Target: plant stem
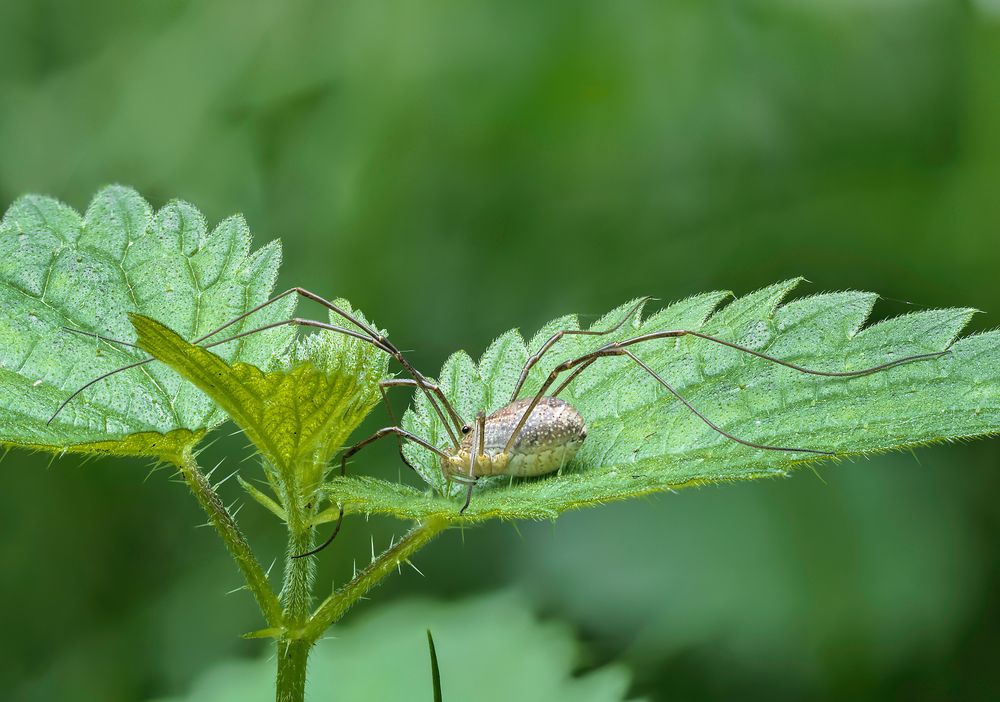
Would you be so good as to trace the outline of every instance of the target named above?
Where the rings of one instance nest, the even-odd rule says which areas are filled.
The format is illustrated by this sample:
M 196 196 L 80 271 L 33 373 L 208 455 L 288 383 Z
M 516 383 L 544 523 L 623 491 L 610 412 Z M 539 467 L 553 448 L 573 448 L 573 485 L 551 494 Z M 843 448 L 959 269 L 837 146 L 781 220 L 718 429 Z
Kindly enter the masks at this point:
M 287 523 L 289 535 L 281 599 L 285 628 L 289 630 L 298 630 L 306 621 L 310 613 L 312 598 L 311 589 L 316 567 L 316 561 L 313 557 L 297 558 L 293 556 L 310 551 L 313 544 L 313 528 L 304 524 L 301 514 L 293 504 L 288 506 L 289 519 Z
M 312 549 L 315 530 L 309 521 L 311 507 L 304 507 L 298 486 L 298 473 L 293 470 L 284 471 L 286 496 L 283 502 L 287 517 L 288 544 L 281 597 L 283 612 L 283 632 L 278 641 L 276 692 L 276 702 L 303 702 L 309 652 L 314 642 L 301 636 L 301 630 L 309 616 L 312 600 L 312 586 L 316 568 L 316 560 L 311 557 L 295 558 Z
M 277 642 L 278 649 L 276 687 L 276 702 L 303 702 L 308 656 L 314 641 L 303 638 L 300 633 L 309 615 L 311 600 L 311 588 L 316 560 L 310 557 L 293 559 L 292 555 L 308 551 L 312 545 L 311 528 L 304 533 L 293 533 L 290 526 L 289 551 L 286 563 L 284 585 L 282 589 L 282 599 L 284 606 L 284 632 Z
M 185 448 L 181 455 L 172 457 L 171 461 L 178 467 L 193 494 L 208 516 L 211 523 L 219 534 L 240 570 L 263 615 L 269 626 L 280 627 L 283 621 L 281 605 L 269 583 L 267 577 L 238 526 L 199 467 L 190 448 Z
M 366 568 L 359 573 L 345 586 L 331 594 L 316 610 L 306 624 L 299 638 L 312 642 L 318 639 L 328 627 L 340 619 L 355 602 L 378 584 L 382 579 L 429 542 L 448 525 L 448 520 L 436 517 L 431 517 L 413 527 L 402 540 L 382 553 Z
M 282 639 L 278 643 L 276 690 L 276 702 L 303 702 L 305 693 L 306 671 L 309 652 L 312 646 L 312 642 L 299 639 Z
M 294 559 L 290 556 L 308 551 L 313 544 L 313 528 L 301 510 L 290 509 L 288 517 L 289 543 L 284 582 L 280 599 L 274 593 L 264 572 L 234 520 L 199 467 L 191 449 L 185 449 L 179 456 L 171 457 L 240 569 L 269 626 L 284 632 L 278 640 L 276 691 L 276 702 L 304 702 L 308 658 L 311 648 L 327 628 L 342 617 L 350 607 L 396 568 L 429 542 L 449 524 L 447 519 L 431 517 L 413 527 L 397 544 L 382 553 L 346 585 L 332 594 L 310 615 L 311 587 L 315 570 L 315 560 L 311 558 Z

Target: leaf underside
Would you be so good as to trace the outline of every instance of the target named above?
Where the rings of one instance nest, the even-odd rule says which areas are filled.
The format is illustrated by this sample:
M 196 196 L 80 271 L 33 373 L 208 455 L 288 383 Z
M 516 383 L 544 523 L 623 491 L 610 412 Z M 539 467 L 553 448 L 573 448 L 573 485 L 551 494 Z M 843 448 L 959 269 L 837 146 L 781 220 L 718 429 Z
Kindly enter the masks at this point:
M 188 338 L 196 338 L 269 298 L 282 256 L 277 240 L 252 253 L 247 225 L 240 216 L 230 217 L 209 231 L 203 216 L 190 204 L 175 200 L 156 212 L 133 189 L 113 185 L 98 192 L 83 216 L 55 199 L 32 195 L 20 198 L 7 210 L 0 225 L 0 444 L 55 451 L 165 456 L 175 453 L 226 418 L 210 399 L 162 364 L 150 364 L 103 380 L 73 400 L 49 425 L 47 420 L 72 391 L 103 373 L 145 357 L 142 351 L 64 331 L 69 327 L 135 343 L 135 335 L 127 315 L 134 312 L 152 316 Z M 280 328 L 217 348 L 224 358 L 266 367 L 292 340 L 291 328 Z M 289 297 L 228 330 L 231 334 L 289 316 L 295 300 Z
M 856 378 L 826 378 L 808 375 L 695 337 L 651 341 L 632 347 L 637 355 L 673 385 L 693 405 L 728 432 L 755 443 L 827 450 L 848 457 L 997 433 L 1000 422 L 1000 332 L 993 331 L 955 340 L 975 311 L 970 309 L 927 310 L 862 327 L 878 296 L 862 292 L 827 293 L 780 303 L 800 281 L 796 279 L 773 285 L 718 307 L 730 294 L 716 291 L 686 299 L 643 319 L 638 314 L 618 332 L 605 336 L 566 336 L 534 369 L 521 396 L 535 392 L 554 366 L 610 342 L 657 330 L 691 328 L 809 368 L 828 371 L 860 370 L 907 356 L 950 349 L 950 353 Z M 799 465 L 822 458 L 810 454 L 759 450 L 742 445 L 714 432 L 629 359 L 617 357 L 598 360 L 560 396 L 580 410 L 588 425 L 588 436 L 576 457 L 559 474 L 533 479 L 492 478 L 480 481 L 465 517 L 469 522 L 495 518 L 550 518 L 567 509 L 688 486 L 786 475 Z M 447 360 L 438 382 L 461 415 L 468 420 L 482 407 L 490 413 L 506 404 L 525 360 L 557 329 L 579 329 L 575 316 L 549 322 L 527 345 L 515 329 L 498 337 L 477 365 L 462 351 Z M 386 513 L 416 519 L 434 515 L 456 518 L 461 502 L 453 498 L 463 488 L 453 485 L 450 499 L 435 455 L 410 443 L 405 453 L 432 490 L 424 491 L 363 476 L 332 480 L 326 488 L 331 498 L 353 513 Z M 403 420 L 404 427 L 447 451 L 445 431 L 420 395 Z M 610 329 L 635 303 L 623 305 L 592 325 L 591 329 Z

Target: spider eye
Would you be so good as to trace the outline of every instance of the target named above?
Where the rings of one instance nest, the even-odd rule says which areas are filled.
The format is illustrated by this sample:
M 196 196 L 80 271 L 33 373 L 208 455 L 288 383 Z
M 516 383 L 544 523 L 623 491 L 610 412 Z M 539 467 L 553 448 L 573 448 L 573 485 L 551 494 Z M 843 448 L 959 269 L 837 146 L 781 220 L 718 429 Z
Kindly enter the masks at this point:
M 467 434 L 471 431 L 471 427 L 468 425 L 464 425 L 461 429 L 462 434 Z

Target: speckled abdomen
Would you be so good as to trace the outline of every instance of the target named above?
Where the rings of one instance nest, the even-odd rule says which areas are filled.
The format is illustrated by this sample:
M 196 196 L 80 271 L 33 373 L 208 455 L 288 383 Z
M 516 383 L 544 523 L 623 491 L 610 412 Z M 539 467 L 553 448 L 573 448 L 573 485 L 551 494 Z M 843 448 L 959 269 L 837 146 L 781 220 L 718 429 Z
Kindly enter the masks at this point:
M 532 398 L 519 399 L 486 417 L 485 427 L 484 456 L 480 458 L 475 469 L 476 477 L 493 475 L 536 476 L 556 471 L 574 457 L 587 434 L 585 423 L 578 411 L 566 402 L 554 397 L 542 397 L 534 408 L 507 454 L 502 453 L 505 447 Z M 472 444 L 474 432 L 470 432 L 463 437 L 459 454 L 447 460 L 442 459 L 442 467 L 448 474 L 468 476 L 470 452 L 475 450 Z

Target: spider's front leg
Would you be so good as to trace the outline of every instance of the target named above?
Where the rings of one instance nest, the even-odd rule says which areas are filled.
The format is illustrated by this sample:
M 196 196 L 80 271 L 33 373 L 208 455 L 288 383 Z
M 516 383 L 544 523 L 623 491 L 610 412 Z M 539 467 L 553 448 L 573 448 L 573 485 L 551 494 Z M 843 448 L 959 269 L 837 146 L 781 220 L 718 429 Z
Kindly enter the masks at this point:
M 513 431 L 504 450 L 509 452 L 522 432 L 530 414 L 560 376 L 567 372 L 571 372 L 569 378 L 557 388 L 556 394 L 565 388 L 567 384 L 599 359 L 616 356 L 627 357 L 658 382 L 704 423 L 719 434 L 738 443 L 757 449 L 790 452 L 800 452 L 832 456 L 834 452 L 806 448 L 774 446 L 752 442 L 738 437 L 724 430 L 697 409 L 688 401 L 659 374 L 634 354 L 627 346 L 653 338 L 661 338 L 668 335 L 678 336 L 677 332 L 665 332 L 655 335 L 648 335 L 632 340 L 611 343 L 595 351 L 559 364 L 549 375 L 532 400 Z M 756 355 L 762 355 L 752 351 Z
M 486 417 L 485 412 L 480 410 L 475 419 L 475 423 L 471 445 L 472 450 L 469 453 L 469 459 L 468 484 L 465 501 L 459 513 L 463 514 L 468 507 L 471 501 L 472 492 L 477 479 L 475 467 L 485 455 L 485 430 Z
M 528 358 L 524 366 L 510 398 L 511 403 L 516 400 L 527 378 L 530 371 L 556 343 L 566 336 L 572 335 L 591 336 L 602 336 L 616 332 L 629 320 L 633 318 L 651 297 L 643 297 L 634 305 L 622 319 L 613 326 L 604 330 L 594 330 L 566 329 L 557 331 L 540 347 L 538 351 Z

